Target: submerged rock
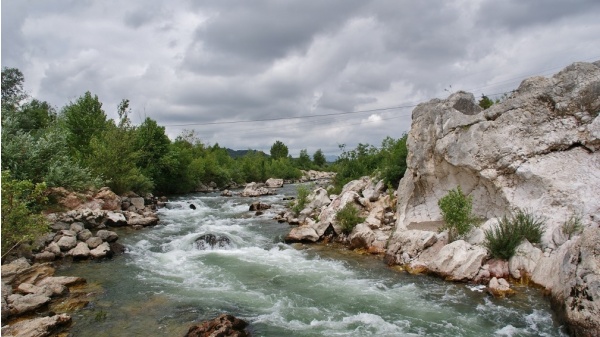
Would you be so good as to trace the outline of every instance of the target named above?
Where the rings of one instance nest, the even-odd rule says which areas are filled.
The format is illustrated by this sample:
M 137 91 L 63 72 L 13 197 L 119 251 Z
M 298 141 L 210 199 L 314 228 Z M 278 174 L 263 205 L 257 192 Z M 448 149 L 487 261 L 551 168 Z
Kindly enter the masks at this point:
M 202 324 L 190 327 L 185 337 L 246 337 L 250 336 L 249 333 L 244 330 L 249 324 L 245 321 L 237 318 L 231 315 L 223 314 L 210 321 L 203 322 Z
M 219 248 L 226 248 L 231 246 L 231 242 L 230 238 L 224 235 L 204 234 L 195 240 L 195 247 L 200 250 L 212 249 Z

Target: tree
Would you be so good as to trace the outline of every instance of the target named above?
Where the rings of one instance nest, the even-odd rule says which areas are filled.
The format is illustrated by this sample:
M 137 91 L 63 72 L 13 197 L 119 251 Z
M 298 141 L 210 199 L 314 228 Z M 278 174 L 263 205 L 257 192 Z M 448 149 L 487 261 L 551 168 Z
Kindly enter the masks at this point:
M 12 106 L 14 107 L 18 105 L 18 103 L 27 97 L 24 91 L 23 86 L 24 80 L 24 76 L 20 70 L 16 68 L 11 68 L 3 67 L 1 75 L 1 94 L 2 104 L 8 106 Z
M 466 196 L 462 191 L 460 185 L 457 188 L 449 191 L 447 195 L 438 200 L 438 205 L 445 223 L 442 229 L 447 229 L 449 234 L 449 241 L 451 242 L 457 239 L 464 237 L 473 227 L 478 225 L 478 219 L 472 213 L 472 196 Z
M 480 100 L 479 101 L 479 106 L 484 109 L 487 109 L 491 107 L 494 103 L 490 98 L 482 94 L 482 96 Z
M 302 149 L 300 152 L 297 162 L 298 167 L 301 169 L 307 170 L 311 168 L 311 164 L 312 164 L 310 157 L 306 149 Z
M 326 159 L 321 149 L 318 149 L 313 155 L 313 163 L 317 166 L 321 168 L 326 164 Z
M 157 125 L 157 122 L 148 117 L 147 117 L 141 125 L 137 128 L 136 133 L 135 147 L 140 153 L 138 159 L 138 165 L 144 169 L 149 169 L 155 167 L 158 161 L 169 152 L 169 146 L 171 142 L 167 135 L 165 133 L 165 127 Z
M 68 133 L 67 138 L 67 143 L 73 154 L 83 157 L 89 156 L 90 141 L 95 136 L 100 136 L 107 126 L 107 118 L 105 113 L 102 109 L 102 105 L 97 96 L 93 96 L 89 91 L 82 96 L 78 98 L 76 102 L 72 102 L 63 109 L 62 114 L 64 118 L 64 122 Z
M 119 106 L 118 113 L 120 118 L 117 126 L 112 121 L 108 123 L 102 132 L 93 136 L 89 143 L 89 155 L 85 157 L 89 167 L 106 182 L 106 183 L 115 193 L 120 194 L 130 191 L 141 193 L 150 192 L 153 187 L 152 181 L 143 174 L 136 164 L 139 156 L 139 152 L 135 147 L 136 136 L 135 130 L 130 124 L 128 117 L 128 100 L 123 100 Z
M 288 155 L 288 147 L 282 142 L 278 140 L 271 146 L 270 153 L 272 159 L 286 158 Z
M 2 180 L 1 189 L 2 193 L 1 204 L 1 239 L 2 255 L 6 254 L 16 245 L 22 242 L 31 240 L 47 231 L 48 227 L 45 217 L 39 213 L 39 209 L 34 209 L 46 202 L 44 191 L 46 187 L 44 183 L 35 184 L 27 180 L 16 180 L 12 178 L 9 171 L 2 171 Z

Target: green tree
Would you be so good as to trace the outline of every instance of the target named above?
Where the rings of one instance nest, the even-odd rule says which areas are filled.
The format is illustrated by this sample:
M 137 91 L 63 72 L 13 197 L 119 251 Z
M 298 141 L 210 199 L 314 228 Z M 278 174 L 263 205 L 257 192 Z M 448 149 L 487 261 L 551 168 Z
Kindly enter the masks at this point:
M 299 157 L 297 161 L 297 166 L 301 169 L 305 170 L 309 170 L 311 168 L 312 162 L 310 157 L 306 149 L 302 149 L 300 152 Z
M 482 94 L 482 96 L 480 100 L 479 101 L 479 106 L 484 109 L 487 109 L 491 107 L 494 103 L 495 102 L 488 97 L 488 96 Z
M 86 160 L 92 171 L 103 179 L 106 183 L 115 193 L 120 194 L 130 191 L 141 193 L 150 192 L 153 187 L 153 183 L 148 177 L 144 176 L 140 169 L 136 165 L 140 152 L 136 150 L 135 145 L 136 138 L 135 129 L 132 127 L 128 117 L 129 110 L 128 108 L 129 104 L 128 100 L 123 100 L 118 108 L 118 113 L 120 118 L 117 126 L 111 121 L 107 123 L 104 131 L 92 137 L 89 144 L 89 155 Z
M 404 175 L 407 168 L 406 160 L 408 155 L 408 151 L 406 143 L 407 141 L 407 134 L 405 134 L 399 139 L 395 140 L 391 137 L 387 137 L 383 140 L 380 152 L 381 160 L 380 169 L 381 177 L 386 185 L 398 186 L 399 182 Z
M 157 122 L 148 117 L 144 121 L 136 130 L 135 135 L 134 145 L 137 151 L 138 151 L 137 162 L 138 167 L 152 180 L 156 182 L 160 180 L 160 176 L 164 174 L 158 164 L 163 157 L 169 153 L 171 141 L 165 133 L 165 128 L 157 124 Z
M 313 155 L 313 161 L 316 166 L 320 168 L 324 167 L 326 163 L 326 159 L 321 149 L 318 149 Z
M 478 224 L 478 220 L 472 213 L 472 197 L 464 194 L 459 185 L 457 188 L 449 191 L 447 195 L 443 197 L 437 202 L 446 225 L 442 229 L 448 229 L 449 233 L 449 239 L 451 242 L 468 234 L 471 229 Z
M 23 87 L 24 83 L 24 76 L 20 70 L 16 68 L 11 68 L 3 67 L 1 75 L 1 94 L 2 104 L 8 107 L 16 107 L 20 101 L 24 100 L 27 96 L 24 91 Z
M 3 256 L 11 250 L 15 245 L 31 240 L 47 231 L 48 227 L 44 216 L 40 214 L 38 208 L 46 202 L 44 191 L 46 187 L 44 183 L 35 184 L 28 180 L 16 180 L 12 178 L 9 171 L 2 171 L 2 180 L 1 189 L 2 193 L 1 204 L 1 232 L 2 254 Z
M 271 146 L 270 153 L 272 159 L 286 158 L 288 155 L 288 147 L 282 142 L 278 140 Z
M 67 143 L 73 154 L 82 158 L 89 156 L 90 146 L 90 142 L 94 136 L 100 136 L 106 129 L 108 124 L 106 115 L 102 108 L 102 103 L 99 101 L 97 96 L 94 96 L 88 91 L 74 102 L 72 102 L 62 109 L 62 114 L 67 133 Z

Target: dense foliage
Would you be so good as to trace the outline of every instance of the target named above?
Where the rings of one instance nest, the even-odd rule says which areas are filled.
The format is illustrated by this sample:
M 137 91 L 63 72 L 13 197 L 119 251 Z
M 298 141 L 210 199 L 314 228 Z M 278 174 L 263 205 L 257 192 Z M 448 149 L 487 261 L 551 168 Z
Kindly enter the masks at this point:
M 470 232 L 471 229 L 478 224 L 478 220 L 472 213 L 472 197 L 464 195 L 459 185 L 457 188 L 449 191 L 448 194 L 443 197 L 438 201 L 438 205 L 441 211 L 445 224 L 441 229 L 447 229 L 449 234 L 449 241 L 451 242 L 462 237 Z
M 382 142 L 381 147 L 377 148 L 371 145 L 359 143 L 355 149 L 351 150 L 346 150 L 344 145 L 339 145 L 343 152 L 333 166 L 337 174 L 334 180 L 334 193 L 339 192 L 346 183 L 364 176 L 370 176 L 374 175 L 383 179 L 386 186 L 390 186 L 397 187 L 406 170 L 406 160 L 408 153 L 406 145 L 407 135 L 405 134 L 399 139 L 394 139 L 390 137 L 386 137 Z
M 9 171 L 2 171 L 2 181 L 1 188 L 2 192 L 1 211 L 1 237 L 2 257 L 8 252 L 17 244 L 34 239 L 38 235 L 42 234 L 48 230 L 47 224 L 43 215 L 39 214 L 39 208 L 46 200 L 43 192 L 46 188 L 45 184 L 35 184 L 27 180 L 17 180 L 12 178 Z
M 509 216 L 505 216 L 499 220 L 498 226 L 489 230 L 485 230 L 485 245 L 488 249 L 493 257 L 508 260 L 515 254 L 516 247 L 525 239 L 532 243 L 539 243 L 544 232 L 544 220 L 529 211 L 519 210 Z

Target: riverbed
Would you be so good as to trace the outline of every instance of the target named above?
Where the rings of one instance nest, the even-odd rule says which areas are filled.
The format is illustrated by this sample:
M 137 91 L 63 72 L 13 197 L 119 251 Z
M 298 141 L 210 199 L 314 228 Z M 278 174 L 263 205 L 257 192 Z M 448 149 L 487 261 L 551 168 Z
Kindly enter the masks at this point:
M 551 312 L 549 301 L 538 289 L 516 286 L 517 294 L 507 299 L 495 299 L 486 294 L 481 287 L 446 282 L 434 277 L 410 275 L 387 267 L 380 259 L 324 244 L 308 245 L 283 243 L 283 238 L 289 231 L 289 225 L 271 219 L 285 208 L 283 197 L 295 194 L 296 185 L 287 185 L 275 195 L 258 198 L 223 197 L 218 194 L 190 194 L 172 198 L 168 208 L 159 209 L 160 225 L 140 230 L 124 229 L 118 231 L 119 241 L 128 248 L 126 253 L 107 261 L 74 263 L 60 267 L 59 274 L 85 277 L 94 291 L 86 308 L 72 314 L 75 322 L 71 330 L 73 336 L 183 336 L 191 325 L 225 312 L 247 320 L 254 336 L 567 336 Z M 194 241 L 203 234 L 226 235 L 230 242 L 226 246 L 205 250 L 198 250 Z M 250 203 L 258 200 L 273 206 L 258 217 L 248 210 Z

